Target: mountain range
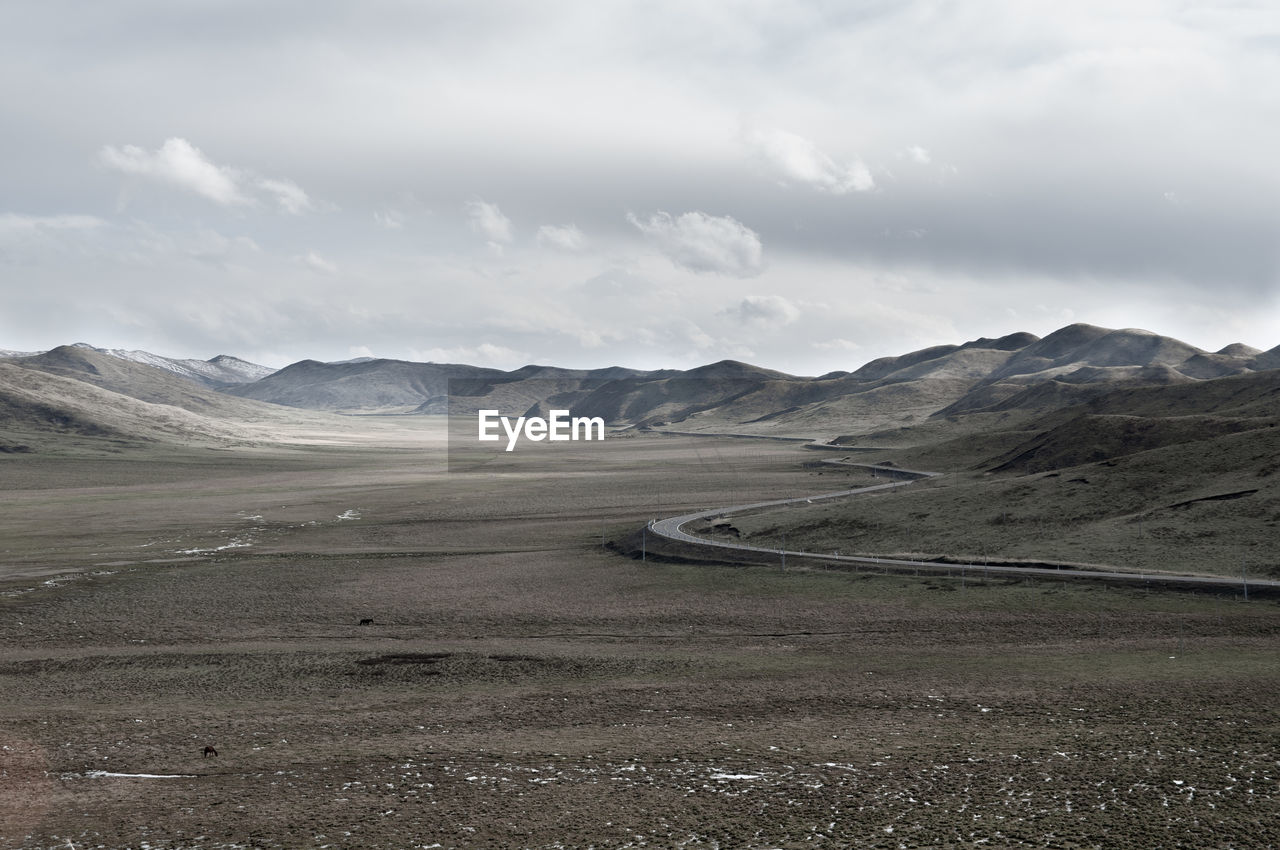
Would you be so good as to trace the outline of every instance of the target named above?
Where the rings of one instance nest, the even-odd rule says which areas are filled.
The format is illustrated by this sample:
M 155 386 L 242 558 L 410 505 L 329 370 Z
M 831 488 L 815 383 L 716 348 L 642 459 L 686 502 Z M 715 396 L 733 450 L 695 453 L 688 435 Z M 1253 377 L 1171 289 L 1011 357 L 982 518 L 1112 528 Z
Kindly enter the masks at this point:
M 618 367 L 584 370 L 532 365 L 510 371 L 475 366 L 364 358 L 335 364 L 306 359 L 276 371 L 225 354 L 207 361 L 166 358 L 144 352 L 69 345 L 41 353 L 0 352 L 0 444 L 33 433 L 106 433 L 167 441 L 167 431 L 154 429 L 155 415 L 130 409 L 130 402 L 178 409 L 199 418 L 172 425 L 175 434 L 191 429 L 220 435 L 228 422 L 279 417 L 282 406 L 334 413 L 434 414 L 492 408 L 514 416 L 561 408 L 614 423 L 688 431 L 863 438 L 941 422 L 1001 422 L 1006 429 L 1040 420 L 1038 433 L 1065 426 L 1075 415 L 1220 416 L 1223 394 L 1253 398 L 1251 411 L 1233 410 L 1231 419 L 1276 415 L 1276 399 L 1268 394 L 1280 381 L 1280 346 L 1265 352 L 1238 344 L 1210 353 L 1169 337 L 1134 329 L 1115 330 L 1075 323 L 1041 338 L 1025 332 L 930 348 L 870 362 L 853 371 L 805 378 L 728 360 L 688 370 L 643 371 Z M 1020 464 L 1015 453 L 1001 462 Z M 94 388 L 73 392 L 76 383 Z
M 98 348 L 86 343 L 76 343 L 63 348 L 85 349 L 123 360 L 153 366 L 194 381 L 216 387 L 256 381 L 269 375 L 276 370 L 229 355 L 219 355 L 207 360 L 170 358 L 138 350 L 110 349 Z M 0 349 L 0 360 L 22 360 L 46 355 L 51 352 L 22 352 Z

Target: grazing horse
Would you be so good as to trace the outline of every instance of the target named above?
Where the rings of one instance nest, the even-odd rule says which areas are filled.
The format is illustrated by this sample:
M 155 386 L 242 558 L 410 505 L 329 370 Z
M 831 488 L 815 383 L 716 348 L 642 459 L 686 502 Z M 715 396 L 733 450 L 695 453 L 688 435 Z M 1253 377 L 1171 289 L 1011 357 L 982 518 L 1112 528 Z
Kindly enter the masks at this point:
M 210 756 L 217 757 L 218 753 L 216 749 L 212 746 L 205 745 L 203 752 L 203 757 L 208 757 Z
M 364 618 L 359 621 L 359 626 L 373 625 L 375 621 L 371 618 Z

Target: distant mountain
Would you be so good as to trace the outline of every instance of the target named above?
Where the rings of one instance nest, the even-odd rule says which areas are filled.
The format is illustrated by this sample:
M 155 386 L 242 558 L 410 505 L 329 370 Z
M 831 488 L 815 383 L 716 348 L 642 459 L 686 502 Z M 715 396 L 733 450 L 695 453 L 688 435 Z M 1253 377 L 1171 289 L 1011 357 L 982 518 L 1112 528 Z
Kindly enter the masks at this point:
M 381 358 L 354 362 L 333 363 L 305 360 L 290 365 L 258 381 L 226 389 L 229 394 L 288 406 L 321 410 L 375 412 L 409 412 L 434 399 L 447 397 L 450 380 L 476 381 L 479 385 L 504 380 L 507 373 L 494 369 L 464 365 L 421 363 Z
M 448 413 L 451 387 L 456 412 L 470 412 L 483 407 L 495 407 L 518 415 L 539 404 L 553 403 L 566 408 L 592 389 L 611 380 L 642 374 L 619 366 L 593 370 L 577 370 L 531 365 L 509 372 L 496 369 L 458 364 L 421 363 L 380 358 L 334 363 L 306 360 L 294 363 L 261 380 L 225 390 L 233 395 L 295 407 L 345 412 Z
M 274 372 L 225 355 L 203 362 L 77 345 L 6 359 L 13 364 L 79 380 L 150 403 L 175 405 L 200 414 L 239 416 L 244 412 L 222 409 L 237 398 L 298 408 L 349 413 L 464 414 L 491 407 L 509 415 L 545 415 L 550 409 L 567 409 L 580 416 L 600 416 L 608 422 L 682 430 L 780 435 L 866 435 L 956 417 L 1001 417 L 1001 421 L 1029 422 L 1057 411 L 1091 405 L 1116 390 L 1193 387 L 1227 378 L 1280 369 L 1280 346 L 1264 352 L 1238 343 L 1210 353 L 1169 337 L 1134 329 L 1116 330 L 1075 323 L 1041 338 L 1025 332 L 941 346 L 872 361 L 851 372 L 837 371 L 816 378 L 795 376 L 728 359 L 689 370 L 642 371 L 618 367 L 587 370 L 531 365 L 510 371 L 467 365 L 364 358 L 334 363 L 304 360 Z
M 682 422 L 709 411 L 719 411 L 730 419 L 744 421 L 787 407 L 795 402 L 789 389 L 807 380 L 731 360 L 727 360 L 685 371 L 667 370 L 661 372 L 641 373 L 609 381 L 594 389 L 571 408 L 575 415 L 598 416 L 610 422 L 626 422 L 645 425 Z M 736 412 L 727 412 L 732 406 Z
M 1273 432 L 1280 427 L 1280 370 L 1264 370 L 1218 379 L 1153 386 L 1095 386 L 1087 396 L 1059 398 L 1060 404 L 1028 420 L 1015 420 L 1018 431 L 1035 433 L 1010 451 L 991 459 L 992 471 L 1039 472 L 1076 466 L 1187 443 L 1207 442 L 1225 436 L 1248 432 Z M 1254 460 L 1275 460 L 1259 455 Z
M 1280 367 L 1280 354 L 1263 353 L 1244 345 L 1231 345 L 1215 353 L 1206 352 L 1175 339 L 1136 329 L 1112 330 L 1079 324 L 1068 326 L 1014 352 L 1006 362 L 941 411 L 938 415 L 1048 408 L 1077 403 L 1117 385 L 1155 386 L 1208 380 Z
M 769 434 L 838 432 L 855 426 L 863 432 L 921 422 L 931 417 L 1015 410 L 1045 410 L 1081 402 L 1114 386 L 1155 386 L 1195 382 L 1280 367 L 1280 348 L 1265 353 L 1237 343 L 1212 354 L 1169 337 L 1134 329 L 1115 330 L 1077 323 L 1040 338 L 1026 332 L 935 347 L 872 361 L 851 372 L 835 371 L 817 378 L 798 377 L 729 359 L 690 370 L 639 371 L 621 368 L 578 370 L 532 365 L 508 372 L 471 366 L 362 358 L 337 364 L 304 360 L 254 382 L 228 388 L 230 394 L 297 407 L 336 411 L 438 414 L 496 408 L 508 414 L 544 413 L 553 408 L 571 409 L 575 415 L 599 416 L 611 422 L 705 431 L 733 431 Z
M 68 347 L 90 350 L 125 360 L 157 367 L 191 380 L 211 386 L 220 386 L 253 382 L 269 375 L 276 370 L 228 355 L 219 355 L 207 360 L 170 358 L 144 351 L 100 348 L 84 343 L 76 343 Z M 49 352 L 20 352 L 0 349 L 0 359 L 35 357 Z
M 0 360 L 0 455 L 46 451 L 79 443 L 105 447 L 146 443 L 190 444 L 211 446 L 267 440 L 272 425 L 297 415 L 275 407 L 222 396 L 211 390 L 202 390 L 211 396 L 204 412 L 192 411 L 189 396 L 185 407 L 160 401 L 146 401 L 84 379 L 92 376 L 71 368 L 54 371 L 23 365 L 22 361 Z M 180 388 L 201 390 L 188 382 L 153 367 L 114 360 L 129 369 L 149 370 Z M 119 375 L 102 383 L 120 384 Z M 91 351 L 95 357 L 115 360 Z M 164 395 L 144 392 L 158 399 Z
M 94 348 L 95 351 L 122 359 L 157 367 L 185 378 L 214 386 L 230 385 L 254 382 L 271 374 L 276 370 L 225 354 L 216 356 L 208 360 L 168 358 L 145 351 L 131 350 Z
M 238 417 L 255 414 L 247 403 L 218 391 L 214 388 L 181 376 L 173 370 L 127 359 L 83 345 L 67 345 L 43 353 L 6 362 L 33 372 L 41 372 L 83 382 L 125 396 L 152 404 L 169 405 L 208 416 Z
M 1028 333 L 1016 333 L 994 340 L 984 338 L 958 345 L 937 346 L 896 357 L 887 357 L 872 361 L 852 373 L 851 377 L 859 381 L 875 381 L 902 371 L 918 364 L 938 360 L 963 350 L 978 349 L 1006 352 L 1020 351 L 1039 341 L 1038 337 Z
M 552 409 L 568 409 L 585 416 L 585 401 L 599 388 L 642 377 L 652 377 L 668 374 L 664 372 L 642 372 L 621 367 L 608 367 L 590 370 L 580 370 L 534 365 L 528 365 L 496 377 L 488 376 L 481 380 L 455 381 L 449 385 L 452 394 L 437 396 L 415 409 L 413 413 L 451 413 L 455 415 L 469 415 L 480 409 L 497 409 L 509 414 L 546 416 Z

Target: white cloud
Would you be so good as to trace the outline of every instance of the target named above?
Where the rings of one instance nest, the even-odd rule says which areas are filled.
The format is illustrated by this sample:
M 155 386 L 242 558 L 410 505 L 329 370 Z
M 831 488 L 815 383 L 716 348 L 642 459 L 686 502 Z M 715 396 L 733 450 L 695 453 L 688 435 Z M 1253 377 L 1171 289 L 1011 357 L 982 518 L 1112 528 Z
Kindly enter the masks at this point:
M 762 245 L 756 232 L 729 216 L 717 217 L 697 211 L 686 212 L 678 217 L 660 211 L 643 220 L 628 212 L 627 220 L 652 240 L 667 257 L 680 266 L 696 272 L 710 272 L 741 277 L 759 275 L 763 269 Z
M 152 152 L 131 144 L 120 147 L 106 146 L 99 152 L 99 159 L 105 165 L 117 171 L 165 183 L 193 193 L 224 206 L 259 206 L 264 198 L 274 202 L 282 212 L 294 215 L 316 211 L 319 207 L 309 194 L 292 180 L 259 176 L 245 170 L 213 162 L 198 148 L 185 139 L 175 137 L 166 140 L 159 149 Z
M 586 236 L 576 225 L 570 224 L 565 226 L 544 225 L 539 228 L 537 235 L 537 240 L 540 245 L 549 246 L 569 251 L 580 251 L 586 246 Z
M 485 342 L 473 347 L 463 346 L 451 348 L 411 349 L 410 354 L 411 360 L 440 363 L 462 363 L 508 369 L 527 364 L 531 356 L 526 352 L 519 351 L 503 346 Z
M 108 145 L 99 154 L 103 163 L 119 171 L 165 182 L 195 193 L 222 205 L 250 205 L 254 201 L 241 190 L 242 175 L 235 169 L 213 163 L 197 148 L 183 138 L 169 138 L 157 151 L 149 152 L 132 144 L 119 148 Z
M 917 144 L 906 149 L 906 155 L 913 161 L 920 164 L 927 164 L 931 162 L 931 156 L 928 150 Z
M 583 329 L 577 335 L 578 342 L 582 347 L 590 349 L 599 348 L 605 345 L 605 338 L 597 330 Z
M 375 221 L 380 227 L 390 230 L 397 230 L 402 229 L 405 222 L 405 216 L 401 211 L 391 209 L 380 211 L 375 211 L 373 215 Z
M 790 324 L 802 315 L 800 309 L 793 303 L 784 297 L 773 295 L 747 295 L 735 305 L 721 312 L 726 315 L 744 324 L 778 326 Z
M 338 273 L 338 267 L 331 261 L 313 251 L 295 258 L 302 264 L 308 268 L 319 273 L 329 275 L 333 275 Z
M 70 256 L 99 256 L 101 251 L 106 250 L 116 232 L 107 222 L 94 216 L 74 214 L 46 215 L 28 215 L 12 213 L 0 213 L 0 269 L 9 263 L 49 262 Z
M 261 178 L 256 182 L 260 187 L 275 197 L 275 199 L 281 210 L 293 215 L 299 215 L 305 212 L 310 212 L 316 209 L 315 205 L 306 192 L 294 182 L 286 179 L 277 179 Z
M 802 183 L 832 194 L 869 191 L 875 188 L 875 182 L 867 166 L 859 158 L 841 166 L 806 139 L 793 133 L 776 130 L 757 130 L 749 134 L 747 141 L 752 150 L 786 180 Z
M 238 255 L 253 255 L 261 252 L 260 246 L 251 238 L 244 236 L 230 238 L 210 228 L 203 228 L 193 233 L 178 237 L 161 237 L 162 241 L 172 239 L 176 247 L 194 259 L 217 264 L 229 262 Z
M 364 358 L 373 358 L 374 355 L 371 349 L 367 346 L 360 345 L 362 346 L 351 346 L 348 348 L 348 352 L 353 359 Z
M 64 230 L 87 230 L 103 226 L 107 222 L 94 216 L 70 214 L 47 216 L 38 216 L 9 213 L 0 214 L 0 233 L 10 233 L 14 234 Z
M 835 338 L 812 343 L 812 347 L 821 351 L 828 351 L 840 353 L 850 353 L 860 351 L 864 346 L 854 341 L 843 338 Z
M 1025 328 L 1042 334 L 1068 319 L 1027 306 L 1073 307 L 1086 322 L 1149 327 L 1213 349 L 1236 338 L 1267 349 L 1279 342 L 1276 277 L 1277 121 L 1275 3 L 1046 4 L 1033 15 L 1017 0 L 950 2 L 861 3 L 857 15 L 834 3 L 628 4 L 601 15 L 592 4 L 507 4 L 499 16 L 484 4 L 402 4 L 355 27 L 336 4 L 311 4 L 305 18 L 252 12 L 245 4 L 180 4 L 161 22 L 148 4 L 79 4 L 82 27 L 66 28 L 55 4 L 0 4 L 3 79 L 39 81 L 10 89 L 0 181 L 0 266 L 12 281 L 0 320 L 0 346 L 42 330 L 32 349 L 76 338 L 74 314 L 116 348 L 167 338 L 175 355 L 197 346 L 271 346 L 284 357 L 341 357 L 357 338 L 398 353 L 412 346 L 475 346 L 486 339 L 572 365 L 687 365 L 687 344 L 662 333 L 675 303 L 717 337 L 750 341 L 768 365 L 796 371 Z M 745 280 L 686 271 L 667 256 L 702 269 L 725 268 L 677 245 L 676 221 L 649 237 L 631 228 L 627 208 L 649 227 L 654 210 L 732 215 L 769 242 L 766 269 Z M 804 311 L 794 323 L 764 332 L 723 315 L 748 292 L 784 294 Z M 507 204 L 510 262 L 484 262 L 490 237 L 468 229 L 469 198 Z M 317 212 L 295 214 L 261 179 L 288 177 L 323 211 L 330 196 L 348 211 L 313 227 Z M 312 249 L 362 278 L 356 294 L 297 260 Z M 577 224 L 590 239 L 581 253 L 559 250 L 538 227 Z M 197 235 L 204 226 L 253 236 L 261 251 Z M 493 314 L 528 316 L 541 307 L 523 334 L 492 330 Z M 867 300 L 879 300 L 920 324 L 868 319 Z M 200 35 L 180 51 L 156 29 L 173 25 Z M 839 337 L 859 342 L 856 357 L 814 347 Z M 201 332 L 201 316 L 229 314 L 216 298 L 245 311 Z M 546 327 L 545 313 L 559 313 L 582 337 Z M 635 274 L 573 286 L 613 267 Z M 84 149 L 84 127 L 112 128 Z M 183 319 L 169 305 L 202 297 Z M 133 209 L 112 214 L 115 190 Z M 101 214 L 106 224 L 53 212 Z M 74 120 L 49 120 L 49 103 Z
M 491 204 L 476 198 L 465 205 L 471 229 L 486 238 L 491 248 L 500 249 L 502 245 L 512 241 L 512 227 L 510 219 L 505 216 L 496 204 Z

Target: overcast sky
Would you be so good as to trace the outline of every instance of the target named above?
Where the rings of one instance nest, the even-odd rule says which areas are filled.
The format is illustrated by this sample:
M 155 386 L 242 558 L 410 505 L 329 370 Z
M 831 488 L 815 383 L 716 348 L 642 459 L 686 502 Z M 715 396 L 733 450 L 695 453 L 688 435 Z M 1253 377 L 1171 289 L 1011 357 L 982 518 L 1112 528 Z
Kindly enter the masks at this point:
M 877 356 L 1023 330 L 1043 335 L 1070 322 L 1151 329 L 1212 350 L 1238 340 L 1264 349 L 1280 344 L 1280 9 L 1272 2 L 1036 2 L 1029 0 L 696 3 L 137 0 L 50 2 L 0 4 L 0 349 L 37 350 L 75 341 L 184 357 L 230 353 L 272 366 L 368 355 L 515 367 L 531 362 L 576 366 L 688 367 L 728 357 L 804 375 L 855 367 Z

